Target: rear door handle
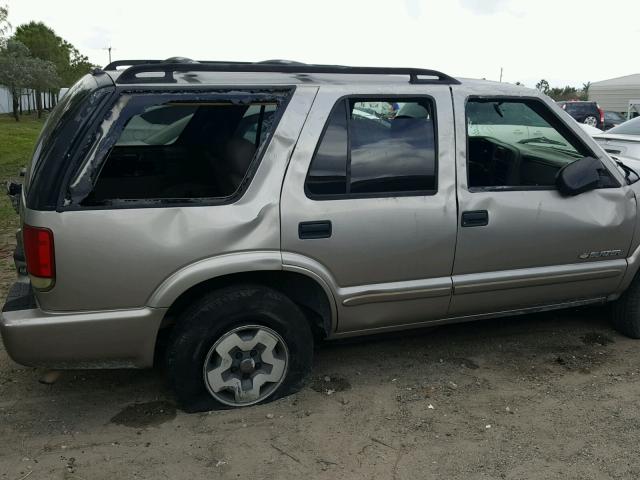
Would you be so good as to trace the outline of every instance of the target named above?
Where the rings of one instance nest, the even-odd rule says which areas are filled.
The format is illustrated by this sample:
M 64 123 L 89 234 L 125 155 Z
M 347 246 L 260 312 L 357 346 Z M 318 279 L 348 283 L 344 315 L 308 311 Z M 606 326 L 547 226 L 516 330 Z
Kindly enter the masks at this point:
M 484 226 L 488 225 L 489 219 L 488 210 L 478 210 L 476 211 L 471 211 L 463 212 L 462 214 L 461 227 L 471 227 Z
M 332 224 L 328 219 L 323 221 L 315 221 L 303 222 L 299 223 L 298 230 L 300 240 L 301 239 L 315 239 L 330 238 L 332 234 Z

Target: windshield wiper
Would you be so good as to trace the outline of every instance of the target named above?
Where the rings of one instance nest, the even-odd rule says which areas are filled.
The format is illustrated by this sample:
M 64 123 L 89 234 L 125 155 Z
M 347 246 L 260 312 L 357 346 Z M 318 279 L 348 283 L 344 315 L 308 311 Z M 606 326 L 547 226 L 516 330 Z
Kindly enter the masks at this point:
M 538 143 L 542 143 L 547 144 L 565 146 L 566 148 L 566 144 L 562 142 L 547 138 L 548 137 L 541 136 L 540 137 L 536 137 L 525 139 L 518 141 L 519 144 Z
M 616 164 L 625 172 L 625 179 L 629 185 L 634 183 L 640 180 L 640 175 L 633 169 L 622 162 L 618 160 L 615 160 Z M 630 175 L 634 174 L 636 178 L 632 181 L 630 178 Z

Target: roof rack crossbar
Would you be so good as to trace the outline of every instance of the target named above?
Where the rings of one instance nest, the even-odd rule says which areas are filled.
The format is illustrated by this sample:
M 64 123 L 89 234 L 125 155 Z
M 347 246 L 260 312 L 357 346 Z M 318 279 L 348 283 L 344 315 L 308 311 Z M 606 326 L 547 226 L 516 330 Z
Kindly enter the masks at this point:
M 113 62 L 104 69 L 106 70 L 113 65 L 131 65 L 117 78 L 116 83 L 121 84 L 160 83 L 175 83 L 174 72 L 217 72 L 270 73 L 312 74 L 380 75 L 408 75 L 410 84 L 459 84 L 460 82 L 452 77 L 436 70 L 412 68 L 382 67 L 357 67 L 334 65 L 326 65 L 267 63 L 217 62 L 211 61 L 194 63 L 153 61 L 124 60 Z M 144 73 L 152 74 L 157 73 L 162 75 L 150 75 L 138 76 Z

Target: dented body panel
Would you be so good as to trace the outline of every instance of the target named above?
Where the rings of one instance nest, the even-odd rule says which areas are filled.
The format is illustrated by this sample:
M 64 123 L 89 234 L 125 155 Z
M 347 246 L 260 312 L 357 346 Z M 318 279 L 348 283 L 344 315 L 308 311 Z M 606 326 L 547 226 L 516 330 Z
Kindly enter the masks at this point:
M 162 285 L 177 272 L 208 259 L 239 252 L 280 252 L 280 224 L 279 199 L 282 180 L 288 161 L 316 92 L 314 87 L 299 87 L 293 95 L 290 108 L 286 109 L 250 183 L 240 198 L 231 204 L 209 205 L 204 201 L 178 206 L 168 206 L 161 208 L 141 208 L 138 203 L 130 208 L 76 208 L 74 200 L 63 213 L 24 209 L 24 223 L 48 228 L 55 232 L 57 276 L 56 287 L 47 292 L 38 292 L 38 299 L 44 311 L 101 310 L 144 307 Z M 91 167 L 91 162 L 98 162 L 100 154 L 90 155 L 70 188 L 71 198 L 80 198 L 87 194 L 82 182 L 89 182 L 98 166 Z M 110 131 L 112 122 L 109 117 L 101 131 Z M 189 288 L 189 281 L 181 278 L 181 284 Z M 194 282 L 202 277 L 195 275 Z
M 636 224 L 637 208 L 635 194 L 629 186 L 596 189 L 573 197 L 562 196 L 555 188 L 514 191 L 481 191 L 469 188 L 467 166 L 467 140 L 457 142 L 456 167 L 457 171 L 459 212 L 484 210 L 488 212 L 489 223 L 483 228 L 458 228 L 456 256 L 452 271 L 453 295 L 449 315 L 453 316 L 485 313 L 504 308 L 525 308 L 544 304 L 609 296 L 617 292 L 626 270 L 626 258 L 629 253 Z M 453 99 L 458 119 L 465 120 L 465 105 L 470 97 L 492 98 L 501 96 L 486 85 L 472 86 L 461 85 L 453 88 Z M 610 159 L 573 120 L 565 122 L 598 157 L 614 176 L 620 176 Z M 467 121 L 459 121 L 456 125 L 457 138 L 467 139 Z M 569 118 L 554 102 L 538 97 L 561 117 Z M 530 97 L 529 90 L 517 89 L 522 96 Z M 599 254 L 604 251 L 614 253 L 615 257 Z M 515 91 L 509 97 L 519 96 Z

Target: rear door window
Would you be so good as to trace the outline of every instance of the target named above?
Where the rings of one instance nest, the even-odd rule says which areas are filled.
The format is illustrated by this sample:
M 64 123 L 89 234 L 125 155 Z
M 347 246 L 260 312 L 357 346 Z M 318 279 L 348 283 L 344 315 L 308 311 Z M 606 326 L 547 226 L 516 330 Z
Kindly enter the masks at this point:
M 354 196 L 358 197 L 433 194 L 437 188 L 437 176 L 435 112 L 432 100 L 425 98 L 387 98 L 365 99 L 350 98 L 340 100 L 332 111 L 310 167 L 305 187 L 310 197 Z

